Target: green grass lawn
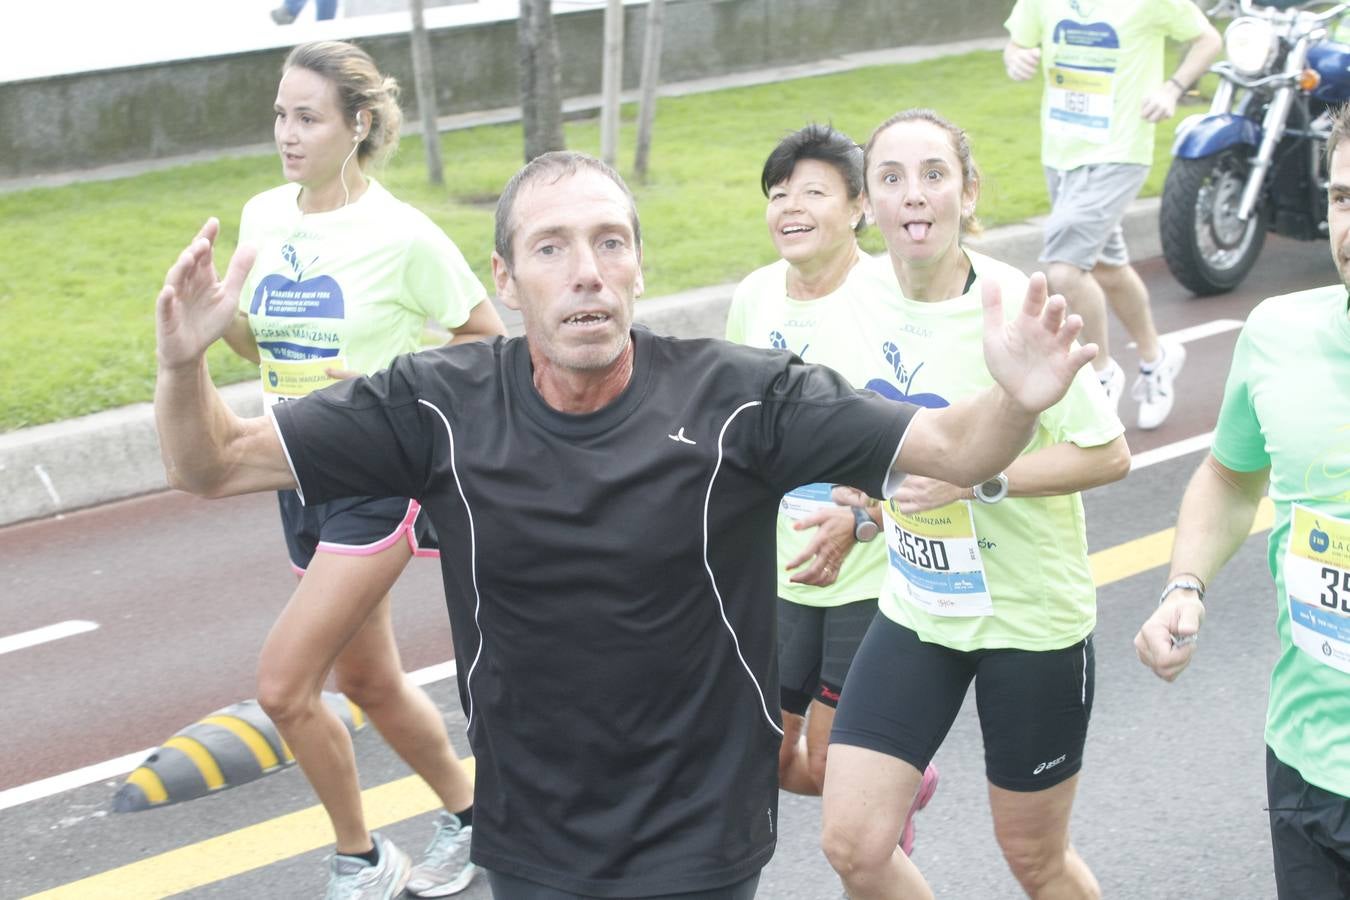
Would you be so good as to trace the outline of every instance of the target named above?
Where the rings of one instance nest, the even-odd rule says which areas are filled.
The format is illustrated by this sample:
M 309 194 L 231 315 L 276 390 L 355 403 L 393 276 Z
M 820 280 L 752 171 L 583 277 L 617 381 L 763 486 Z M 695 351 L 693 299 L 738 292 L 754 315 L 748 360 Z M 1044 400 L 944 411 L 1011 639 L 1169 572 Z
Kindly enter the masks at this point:
M 268 156 L 201 163 L 114 181 L 0 195 L 0 432 L 151 399 L 154 375 L 153 301 L 165 271 L 205 218 L 214 214 L 223 224 L 217 263 L 222 269 L 237 237 L 238 213 L 248 197 L 281 181 L 276 158 Z M 1039 160 L 1039 83 L 1009 83 L 997 52 L 983 52 L 915 64 L 866 68 L 852 72 L 660 101 L 654 133 L 650 180 L 634 186 L 643 219 L 647 296 L 735 280 L 776 257 L 766 231 L 758 177 L 764 159 L 780 137 L 810 121 L 829 121 L 863 143 L 876 123 L 906 106 L 929 105 L 968 129 L 984 182 L 978 213 L 986 226 L 1021 220 L 1048 208 Z M 425 182 L 422 146 L 417 138 L 405 139 L 398 155 L 378 177 L 398 196 L 422 209 L 449 233 L 487 285 L 495 196 L 520 163 L 522 143 L 518 124 L 452 132 L 441 136 L 448 186 L 436 190 Z M 222 384 L 254 377 L 257 371 L 218 346 L 209 356 L 213 375 Z M 1159 127 L 1155 165 L 1144 194 L 1156 194 L 1161 186 L 1175 120 Z M 569 147 L 598 154 L 598 125 L 588 120 L 567 125 Z M 621 169 L 631 165 L 635 108 L 626 108 Z M 881 249 L 875 231 L 864 238 L 869 250 Z

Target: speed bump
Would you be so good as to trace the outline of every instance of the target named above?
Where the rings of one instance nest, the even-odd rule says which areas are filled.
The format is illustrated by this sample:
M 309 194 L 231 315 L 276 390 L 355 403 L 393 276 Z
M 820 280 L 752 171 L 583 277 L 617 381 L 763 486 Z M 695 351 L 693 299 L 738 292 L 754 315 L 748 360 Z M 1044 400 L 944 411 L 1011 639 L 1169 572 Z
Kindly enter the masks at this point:
M 248 782 L 292 765 L 295 759 L 273 723 L 255 700 L 247 700 L 217 711 L 177 732 L 133 770 L 113 798 L 112 809 L 116 812 L 139 811 L 189 800 Z M 323 692 L 323 700 L 353 735 L 368 723 L 361 709 L 340 693 Z

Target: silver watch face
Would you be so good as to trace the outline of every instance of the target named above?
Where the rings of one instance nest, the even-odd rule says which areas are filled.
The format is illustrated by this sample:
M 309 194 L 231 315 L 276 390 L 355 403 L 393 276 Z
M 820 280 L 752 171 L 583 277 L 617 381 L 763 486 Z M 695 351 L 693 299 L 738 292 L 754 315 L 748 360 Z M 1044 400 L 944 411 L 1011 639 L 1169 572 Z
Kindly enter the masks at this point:
M 1007 493 L 1006 480 L 997 477 L 988 480 L 977 486 L 976 492 L 979 499 L 987 503 L 995 503 L 1002 499 Z

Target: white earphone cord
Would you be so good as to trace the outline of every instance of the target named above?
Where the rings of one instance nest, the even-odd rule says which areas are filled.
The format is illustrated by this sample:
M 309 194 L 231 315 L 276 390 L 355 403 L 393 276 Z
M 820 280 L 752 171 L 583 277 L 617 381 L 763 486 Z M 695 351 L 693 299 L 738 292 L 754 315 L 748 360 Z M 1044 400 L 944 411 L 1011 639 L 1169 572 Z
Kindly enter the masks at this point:
M 345 160 L 340 171 L 340 176 L 344 190 L 344 208 L 349 202 L 350 193 L 345 178 L 345 170 L 352 157 L 360 146 L 359 133 L 357 134 L 358 140 L 353 141 L 353 146 Z

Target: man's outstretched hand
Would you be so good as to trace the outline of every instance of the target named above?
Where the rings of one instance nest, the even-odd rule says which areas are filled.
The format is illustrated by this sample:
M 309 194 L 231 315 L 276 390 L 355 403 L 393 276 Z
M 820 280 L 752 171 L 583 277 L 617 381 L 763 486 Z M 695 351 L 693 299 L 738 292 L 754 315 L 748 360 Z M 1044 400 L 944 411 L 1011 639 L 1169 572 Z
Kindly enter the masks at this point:
M 231 259 L 223 282 L 218 278 L 213 261 L 214 242 L 219 232 L 219 221 L 211 217 L 165 275 L 165 283 L 156 300 L 156 330 L 158 358 L 161 368 L 174 368 L 197 364 L 208 347 L 223 335 L 236 316 L 239 293 L 257 254 L 253 247 L 240 246 Z
M 1066 315 L 1067 303 L 1061 295 L 1048 296 L 1046 278 L 1039 272 L 1031 276 L 1021 310 L 1016 316 L 1005 320 L 999 287 L 990 279 L 984 281 L 983 294 L 985 360 L 990 373 L 1012 400 L 1032 414 L 1039 414 L 1063 397 L 1077 372 L 1098 354 L 1097 344 L 1073 345 L 1084 324 L 1078 315 Z

